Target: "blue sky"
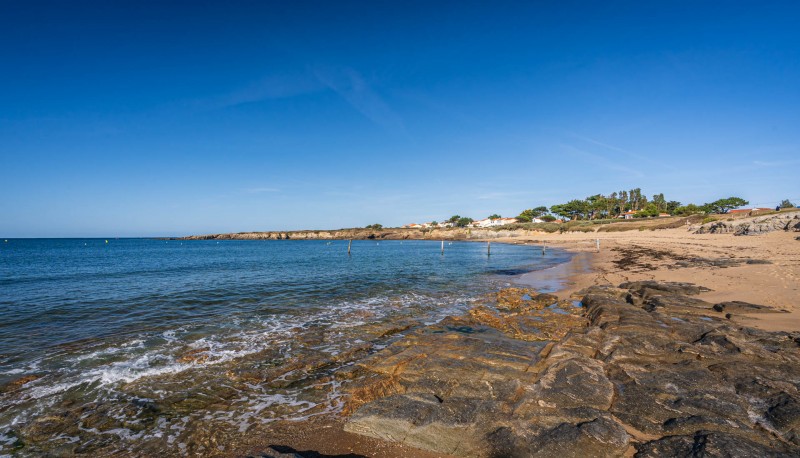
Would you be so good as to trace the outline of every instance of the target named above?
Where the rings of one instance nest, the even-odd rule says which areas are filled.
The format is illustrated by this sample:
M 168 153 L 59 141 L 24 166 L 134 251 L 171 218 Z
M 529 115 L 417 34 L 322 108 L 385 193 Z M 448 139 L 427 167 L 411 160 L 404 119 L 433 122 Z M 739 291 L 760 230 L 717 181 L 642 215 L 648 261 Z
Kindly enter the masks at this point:
M 662 191 L 669 200 L 700 203 L 734 195 L 771 207 L 784 198 L 800 199 L 800 26 L 800 2 L 282 2 L 1 2 L 0 10 L 0 236 L 152 236 L 235 231 L 354 227 L 378 222 L 390 226 L 460 215 L 482 218 L 494 213 L 512 217 L 524 209 L 638 186 L 649 196 Z

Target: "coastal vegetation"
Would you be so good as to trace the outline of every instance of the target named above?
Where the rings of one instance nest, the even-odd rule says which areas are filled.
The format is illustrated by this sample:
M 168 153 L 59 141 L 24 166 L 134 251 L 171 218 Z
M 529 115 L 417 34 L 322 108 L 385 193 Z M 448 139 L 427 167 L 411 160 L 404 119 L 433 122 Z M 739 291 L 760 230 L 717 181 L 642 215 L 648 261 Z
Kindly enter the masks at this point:
M 739 197 L 729 197 L 698 205 L 693 203 L 684 204 L 675 200 L 667 200 L 663 192 L 655 194 L 648 198 L 638 187 L 630 190 L 623 190 L 606 195 L 602 194 L 595 194 L 582 199 L 572 199 L 564 203 L 553 205 L 549 207 L 542 205 L 522 210 L 515 218 L 517 224 L 524 225 L 528 224 L 563 223 L 571 221 L 597 221 L 603 223 L 617 222 L 621 220 L 640 219 L 671 216 L 686 217 L 698 215 L 727 214 L 730 210 L 750 204 L 747 200 Z M 475 222 L 472 218 L 456 214 L 441 223 L 434 221 L 422 224 L 413 224 L 403 227 L 440 228 L 464 228 L 470 226 Z M 496 212 L 480 222 L 482 227 L 491 226 L 502 226 L 507 228 L 513 222 L 510 217 L 496 225 L 497 220 L 504 219 Z M 780 203 L 779 208 L 793 208 L 794 204 L 786 198 Z M 380 229 L 379 225 L 368 225 L 366 229 Z M 491 220 L 493 224 L 483 224 L 487 220 Z M 549 226 L 537 226 L 537 230 Z
M 618 218 L 627 213 L 636 218 L 656 217 L 662 215 L 668 215 L 687 216 L 695 214 L 727 213 L 731 209 L 746 205 L 750 202 L 738 197 L 731 197 L 719 199 L 713 202 L 698 205 L 691 203 L 683 205 L 679 201 L 667 200 L 663 193 L 654 194 L 649 200 L 639 187 L 627 191 L 623 190 L 606 195 L 602 194 L 597 194 L 581 199 L 572 199 L 565 203 L 552 205 L 551 207 L 540 206 L 524 210 L 515 218 L 522 223 L 530 222 L 537 218 L 542 219 L 549 217 L 555 219 L 554 215 L 566 220 L 590 220 Z M 787 206 L 792 203 L 786 200 Z
M 456 227 L 466 227 L 471 224 L 474 220 L 468 217 L 463 217 L 459 215 L 453 215 L 447 222 L 451 224 Z

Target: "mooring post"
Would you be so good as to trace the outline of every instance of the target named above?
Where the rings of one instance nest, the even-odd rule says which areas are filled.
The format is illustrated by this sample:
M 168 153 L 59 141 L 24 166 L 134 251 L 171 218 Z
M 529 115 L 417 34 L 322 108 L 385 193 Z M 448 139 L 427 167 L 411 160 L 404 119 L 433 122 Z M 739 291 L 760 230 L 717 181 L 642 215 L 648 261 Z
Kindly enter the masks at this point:
M 542 255 L 545 255 L 546 251 L 546 241 L 543 241 L 542 248 Z
M 490 246 L 491 242 L 489 241 L 487 241 L 487 256 L 490 256 L 491 252 L 490 254 L 491 249 Z
M 596 239 L 596 246 L 597 252 L 600 252 L 600 239 L 598 239 L 600 238 Z
M 348 255 L 352 254 L 351 253 L 351 251 L 352 239 L 349 240 L 348 249 Z
M 442 239 L 441 244 L 441 253 L 443 256 L 444 252 L 444 242 Z

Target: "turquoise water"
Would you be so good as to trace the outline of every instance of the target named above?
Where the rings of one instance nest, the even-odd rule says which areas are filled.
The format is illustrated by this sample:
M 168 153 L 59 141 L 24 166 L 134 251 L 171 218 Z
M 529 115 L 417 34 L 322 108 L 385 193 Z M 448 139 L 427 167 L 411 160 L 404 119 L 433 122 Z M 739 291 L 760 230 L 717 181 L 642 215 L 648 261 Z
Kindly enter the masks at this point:
M 347 241 L 174 241 L 135 239 L 13 239 L 0 244 L 0 387 L 0 451 L 24 455 L 88 445 L 97 453 L 108 454 L 121 447 L 158 452 L 191 453 L 192 437 L 200 423 L 246 431 L 253 425 L 329 412 L 341 408 L 336 382 L 325 376 L 384 346 L 403 334 L 381 331 L 398 323 L 414 325 L 429 323 L 461 311 L 519 273 L 546 268 L 569 259 L 569 254 L 551 249 L 545 257 L 535 247 L 493 244 L 491 256 L 487 256 L 485 243 L 445 243 L 445 255 L 440 254 L 440 242 L 414 241 L 353 241 L 351 257 L 347 255 Z M 69 415 L 80 410 L 83 427 L 41 425 L 43 415 Z M 181 392 L 181 399 L 196 397 L 190 409 L 175 410 L 175 394 Z M 228 395 L 224 403 L 200 402 L 211 393 Z M 313 358 L 327 358 L 321 367 L 302 367 Z M 248 379 L 244 374 L 258 373 L 260 382 Z

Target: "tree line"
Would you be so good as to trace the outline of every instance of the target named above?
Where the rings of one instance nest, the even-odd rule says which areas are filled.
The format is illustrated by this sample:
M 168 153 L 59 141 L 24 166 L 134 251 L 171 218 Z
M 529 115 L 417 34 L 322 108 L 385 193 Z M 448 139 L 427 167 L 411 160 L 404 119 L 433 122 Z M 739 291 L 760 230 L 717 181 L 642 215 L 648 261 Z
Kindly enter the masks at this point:
M 656 217 L 663 213 L 675 216 L 688 216 L 696 214 L 723 214 L 732 209 L 749 204 L 747 200 L 737 197 L 730 197 L 699 205 L 691 203 L 684 205 L 677 201 L 666 199 L 663 193 L 655 194 L 649 199 L 642 193 L 640 188 L 628 189 L 606 195 L 598 194 L 582 199 L 574 199 L 562 204 L 557 204 L 550 207 L 540 206 L 524 210 L 515 218 L 520 222 L 532 222 L 535 218 L 547 222 L 555 221 L 557 217 L 573 220 L 588 220 L 617 218 L 624 213 L 633 211 L 633 218 Z M 467 227 L 474 221 L 472 218 L 455 215 L 443 222 L 456 227 Z M 785 198 L 775 209 L 795 208 L 795 204 Z M 379 224 L 365 226 L 369 229 L 380 229 L 384 226 Z M 502 217 L 498 214 L 492 214 L 487 219 L 498 219 Z M 438 221 L 432 221 L 430 225 L 437 226 Z
M 730 197 L 699 205 L 689 203 L 684 205 L 677 201 L 667 200 L 663 193 L 653 194 L 649 200 L 639 187 L 633 189 L 614 192 L 608 195 L 597 194 L 581 199 L 573 199 L 565 203 L 553 205 L 549 208 L 542 206 L 524 210 L 516 218 L 522 222 L 529 222 L 536 218 L 544 220 L 548 216 L 554 219 L 553 215 L 566 219 L 575 220 L 586 220 L 616 218 L 627 212 L 633 212 L 632 216 L 638 218 L 658 216 L 663 213 L 672 215 L 685 216 L 701 213 L 725 213 L 729 210 L 750 203 L 740 197 Z

